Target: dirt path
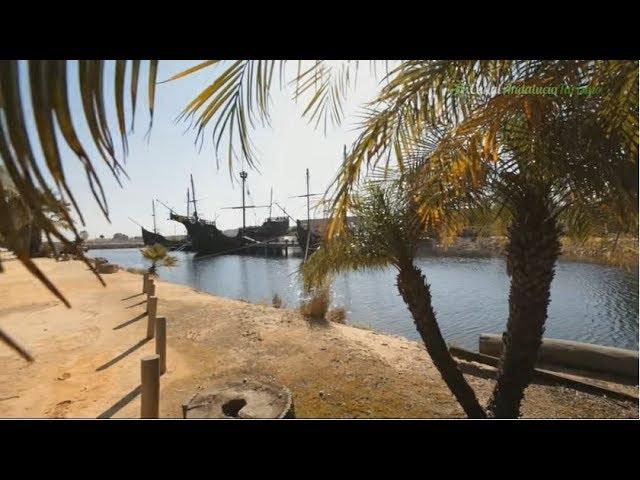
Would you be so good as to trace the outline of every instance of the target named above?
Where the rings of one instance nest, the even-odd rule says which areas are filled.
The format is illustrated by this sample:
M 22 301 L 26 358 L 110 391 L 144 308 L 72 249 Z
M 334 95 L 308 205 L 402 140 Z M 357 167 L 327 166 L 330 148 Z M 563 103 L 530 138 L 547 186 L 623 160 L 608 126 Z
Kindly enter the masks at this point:
M 208 388 L 218 383 L 247 378 L 272 381 L 288 386 L 293 392 L 297 417 L 400 417 L 409 418 L 462 417 L 462 413 L 420 344 L 400 338 L 342 325 L 310 326 L 297 312 L 215 297 L 186 287 L 157 281 L 158 313 L 168 318 L 168 372 L 161 378 L 161 417 L 180 417 L 180 403 L 197 390 Z M 140 358 L 154 352 L 154 341 L 145 341 L 146 324 L 144 296 L 140 294 L 141 276 L 125 272 L 103 276 L 109 285 L 104 289 L 81 262 L 43 259 L 37 262 L 69 299 L 74 307 L 68 310 L 14 260 L 4 263 L 7 272 L 0 274 L 0 326 L 33 354 L 37 362 L 29 364 L 0 344 L 0 417 L 139 417 Z M 532 385 L 527 391 L 523 412 L 530 417 L 596 417 L 600 418 L 639 417 L 637 404 L 599 397 L 556 386 Z M 466 376 L 484 403 L 488 398 L 494 381 L 471 375 Z

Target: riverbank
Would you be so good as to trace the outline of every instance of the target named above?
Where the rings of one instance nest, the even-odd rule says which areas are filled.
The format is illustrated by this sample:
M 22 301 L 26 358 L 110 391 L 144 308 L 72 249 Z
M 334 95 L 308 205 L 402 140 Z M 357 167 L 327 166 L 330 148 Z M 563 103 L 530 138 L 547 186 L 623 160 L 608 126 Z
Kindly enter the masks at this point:
M 627 236 L 619 236 L 612 235 L 607 237 L 592 237 L 584 242 L 577 242 L 567 237 L 561 237 L 562 249 L 560 260 L 602 264 L 619 267 L 629 271 L 638 271 L 638 238 Z M 470 257 L 497 257 L 504 256 L 507 238 L 503 236 L 479 237 L 474 238 L 459 237 L 450 245 L 446 246 L 438 244 L 424 244 L 419 252 L 424 255 Z
M 191 394 L 220 383 L 248 378 L 279 383 L 292 389 L 297 417 L 374 418 L 456 418 L 464 416 L 420 343 L 339 324 L 312 326 L 296 311 L 215 297 L 190 288 L 157 280 L 156 286 L 159 299 L 158 314 L 168 318 L 168 370 L 161 380 L 161 417 L 180 418 L 180 403 Z M 0 417 L 139 417 L 140 358 L 154 352 L 154 342 L 144 340 L 146 327 L 144 296 L 140 294 L 141 276 L 123 271 L 104 276 L 107 286 L 103 288 L 81 262 L 37 259 L 38 265 L 71 301 L 73 308 L 67 309 L 16 261 L 4 262 L 5 273 L 0 274 L 0 325 L 37 359 L 30 365 L 0 344 Z M 522 412 L 526 417 L 549 418 L 638 418 L 637 403 L 610 399 L 554 385 L 532 384 L 527 390 Z M 466 377 L 484 404 L 488 399 L 495 381 L 468 373 Z

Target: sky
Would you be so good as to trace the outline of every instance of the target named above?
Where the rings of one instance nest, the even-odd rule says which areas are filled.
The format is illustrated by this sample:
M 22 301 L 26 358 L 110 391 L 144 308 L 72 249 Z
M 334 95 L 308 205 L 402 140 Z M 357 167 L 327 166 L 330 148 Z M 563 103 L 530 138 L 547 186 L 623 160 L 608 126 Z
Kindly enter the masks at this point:
M 106 220 L 92 195 L 84 172 L 74 154 L 60 140 L 60 148 L 69 184 L 81 207 L 86 225 L 79 230 L 87 230 L 91 239 L 103 235 L 110 239 L 117 232 L 132 236 L 141 235 L 140 229 L 129 217 L 151 230 L 153 223 L 151 213 L 152 199 L 157 198 L 181 213 L 186 213 L 186 193 L 190 174 L 193 174 L 200 217 L 216 219 L 220 229 L 238 228 L 242 221 L 242 210 L 224 210 L 220 208 L 241 205 L 241 183 L 231 183 L 226 157 L 221 158 L 218 170 L 209 127 L 202 149 L 195 145 L 195 132 L 182 122 L 175 122 L 182 109 L 216 76 L 217 69 L 209 68 L 179 80 L 157 85 L 154 119 L 149 141 L 145 139 L 149 122 L 147 103 L 147 62 L 142 63 L 134 132 L 129 138 L 129 149 L 125 169 L 130 178 L 120 187 L 100 158 L 87 131 L 80 120 L 74 122 L 79 135 L 96 164 L 107 196 L 111 222 Z M 292 88 L 272 89 L 271 126 L 254 130 L 251 135 L 258 154 L 260 172 L 248 169 L 249 204 L 263 205 L 269 203 L 270 190 L 273 186 L 273 197 L 293 218 L 306 218 L 305 198 L 288 198 L 305 193 L 305 169 L 309 168 L 312 193 L 324 192 L 335 176 L 343 157 L 344 145 L 350 146 L 359 133 L 356 128 L 361 105 L 374 98 L 379 89 L 379 83 L 365 61 L 359 70 L 357 83 L 352 88 L 344 105 L 345 116 L 341 125 L 327 128 L 326 136 L 322 128 L 316 129 L 301 117 L 306 102 L 292 100 Z M 158 232 L 165 235 L 186 234 L 182 225 L 168 219 L 168 210 L 157 203 L 156 218 Z M 68 71 L 71 112 L 83 120 L 82 106 L 77 91 L 77 71 L 74 64 Z M 159 61 L 158 81 L 165 80 L 174 74 L 198 63 L 198 61 Z M 247 210 L 247 225 L 259 224 L 269 215 L 269 208 Z M 108 101 L 107 113 L 115 143 L 121 150 L 113 101 Z M 113 61 L 105 71 L 105 96 L 113 92 Z M 28 105 L 26 71 L 22 65 L 22 95 Z M 289 62 L 287 78 L 292 78 L 297 68 L 297 62 Z M 128 70 L 126 88 L 128 113 L 129 74 Z M 282 215 L 281 211 L 274 205 L 272 215 Z M 233 173 L 238 180 L 239 165 L 235 165 Z

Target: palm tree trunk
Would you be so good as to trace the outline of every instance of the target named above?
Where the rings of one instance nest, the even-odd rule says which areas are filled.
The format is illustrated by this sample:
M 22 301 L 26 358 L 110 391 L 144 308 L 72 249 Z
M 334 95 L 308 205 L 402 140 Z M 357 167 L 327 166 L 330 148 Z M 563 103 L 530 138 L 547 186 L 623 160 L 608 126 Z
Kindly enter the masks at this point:
M 469 418 L 486 418 L 486 414 L 477 399 L 474 392 L 468 384 L 448 350 L 444 339 L 439 328 L 431 303 L 431 296 L 429 286 L 421 272 L 411 261 L 400 262 L 397 278 L 397 286 L 401 295 L 412 315 L 418 331 L 434 364 L 440 373 L 443 379 Z
M 492 415 L 497 418 L 517 418 L 520 414 L 520 406 L 525 390 L 532 378 L 544 330 L 550 298 L 550 288 L 554 273 L 554 268 L 561 249 L 559 238 L 560 232 L 555 218 L 550 213 L 544 196 L 529 190 L 514 206 L 514 217 L 508 229 L 508 243 L 506 248 L 508 272 L 511 278 L 509 301 L 509 314 L 506 331 L 503 335 L 503 347 L 497 380 L 488 408 Z

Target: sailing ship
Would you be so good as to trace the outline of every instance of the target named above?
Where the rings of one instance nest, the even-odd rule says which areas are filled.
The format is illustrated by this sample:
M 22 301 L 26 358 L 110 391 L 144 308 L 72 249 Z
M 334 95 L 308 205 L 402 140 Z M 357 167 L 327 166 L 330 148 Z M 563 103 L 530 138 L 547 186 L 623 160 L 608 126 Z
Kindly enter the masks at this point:
M 157 233 L 156 220 L 155 206 L 155 202 L 153 199 L 152 202 L 153 232 L 146 229 L 141 225 L 134 221 L 141 229 L 142 233 L 142 237 L 144 245 L 150 246 L 151 245 L 160 244 L 166 247 L 171 249 L 176 248 L 181 245 L 182 242 L 168 239 L 161 234 Z
M 226 208 L 243 210 L 243 226 L 233 235 L 228 235 L 217 228 L 215 221 L 208 221 L 198 216 L 193 179 L 191 174 L 191 196 L 188 191 L 188 203 L 194 203 L 194 213 L 192 217 L 187 210 L 187 216 L 171 213 L 169 218 L 184 225 L 190 239 L 192 249 L 200 254 L 242 253 L 243 248 L 258 243 L 276 239 L 286 234 L 289 227 L 289 219 L 285 217 L 269 217 L 259 226 L 246 226 L 246 209 L 267 207 L 271 205 L 259 206 L 245 204 L 245 184 L 248 174 L 244 171 L 239 173 L 242 180 L 242 207 L 226 207 Z
M 307 257 L 313 253 L 320 247 L 324 233 L 326 232 L 326 225 L 329 219 L 315 219 L 311 220 L 296 220 L 296 236 L 299 245 Z M 310 224 L 312 228 L 308 228 Z
M 322 239 L 326 230 L 328 219 L 316 219 L 312 220 L 310 217 L 310 197 L 321 195 L 316 193 L 310 193 L 309 170 L 307 167 L 306 172 L 306 194 L 296 196 L 291 198 L 307 198 L 307 220 L 296 220 L 296 235 L 298 243 L 303 252 L 305 261 L 309 255 L 316 251 L 320 247 Z
M 174 242 L 170 241 L 160 234 L 147 230 L 143 227 L 141 227 L 142 232 L 142 236 L 144 245 L 149 245 L 160 244 L 166 246 L 168 246 Z
M 309 169 L 306 169 L 306 194 L 296 196 L 291 198 L 307 198 L 307 220 L 296 220 L 296 234 L 299 245 L 304 255 L 305 260 L 320 247 L 325 236 L 331 218 L 328 217 L 316 219 L 311 219 L 310 197 L 321 195 L 316 193 L 310 193 Z M 347 217 L 347 224 L 352 225 L 354 217 Z M 346 155 L 346 146 L 345 148 L 345 157 Z
M 296 234 L 299 245 L 303 252 L 307 249 L 307 241 L 308 243 L 308 252 L 307 257 L 317 250 L 321 246 L 331 220 L 330 216 L 325 218 L 322 218 L 296 221 Z M 352 227 L 355 220 L 354 216 L 348 216 L 346 219 L 348 228 Z M 309 230 L 309 224 L 311 228 Z

